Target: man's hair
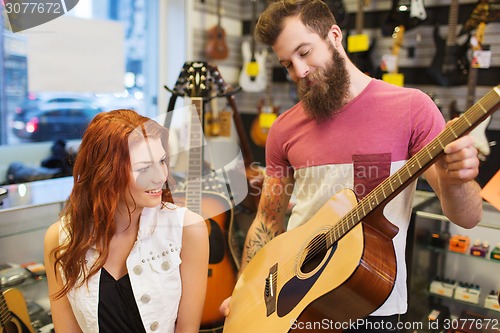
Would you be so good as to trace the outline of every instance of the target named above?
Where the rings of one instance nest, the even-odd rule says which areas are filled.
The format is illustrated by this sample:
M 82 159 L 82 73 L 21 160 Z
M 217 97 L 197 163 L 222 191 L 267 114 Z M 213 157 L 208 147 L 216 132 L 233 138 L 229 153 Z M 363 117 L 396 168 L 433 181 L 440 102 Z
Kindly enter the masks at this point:
M 255 28 L 255 39 L 271 47 L 276 41 L 284 26 L 284 20 L 289 17 L 293 17 L 298 16 L 302 23 L 323 38 L 327 36 L 331 26 L 336 24 L 336 21 L 328 6 L 322 0 L 282 0 L 271 3 L 260 16 Z

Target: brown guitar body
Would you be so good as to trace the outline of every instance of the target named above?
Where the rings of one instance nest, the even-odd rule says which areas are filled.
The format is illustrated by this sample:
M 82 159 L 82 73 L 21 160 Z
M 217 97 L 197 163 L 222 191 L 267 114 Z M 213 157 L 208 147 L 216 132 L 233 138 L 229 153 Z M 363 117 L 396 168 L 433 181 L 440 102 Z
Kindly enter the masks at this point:
M 230 313 L 224 325 L 224 332 L 276 332 L 301 331 L 314 332 L 316 328 L 304 326 L 313 323 L 330 323 L 327 331 L 351 319 L 363 318 L 382 305 L 392 290 L 396 274 L 396 260 L 391 236 L 395 234 L 395 227 L 386 221 L 379 221 L 376 228 L 371 220 L 358 224 L 332 247 L 325 251 L 318 250 L 321 240 L 357 202 L 353 192 L 345 191 L 334 196 L 305 224 L 275 238 L 259 251 L 241 274 L 232 296 Z M 268 288 L 266 282 L 272 274 L 271 288 L 274 292 L 266 292 Z M 382 226 L 388 228 L 382 232 L 377 229 Z M 318 327 L 318 331 L 324 332 L 326 328 Z M 309 256 L 311 249 L 316 255 Z M 373 213 L 373 218 L 382 216 Z
M 17 288 L 10 288 L 0 293 L 0 333 L 34 333 L 34 329 L 32 328 L 27 306 L 22 293 Z
M 224 321 L 224 317 L 219 311 L 219 307 L 224 299 L 230 296 L 236 282 L 236 270 L 227 243 L 228 236 L 228 231 L 233 218 L 233 212 L 227 199 L 215 192 L 202 192 L 201 205 L 201 215 L 205 218 L 209 233 L 210 254 L 209 259 L 207 289 L 204 308 L 201 323 L 201 328 L 212 331 L 213 328 L 221 327 Z M 173 192 L 174 204 L 181 206 L 186 206 L 185 200 L 186 196 L 186 192 Z
M 220 25 L 216 25 L 208 30 L 207 36 L 208 40 L 205 49 L 205 54 L 207 58 L 212 59 L 218 60 L 222 60 L 227 58 L 229 53 L 225 38 L 226 38 L 226 34 L 224 29 Z

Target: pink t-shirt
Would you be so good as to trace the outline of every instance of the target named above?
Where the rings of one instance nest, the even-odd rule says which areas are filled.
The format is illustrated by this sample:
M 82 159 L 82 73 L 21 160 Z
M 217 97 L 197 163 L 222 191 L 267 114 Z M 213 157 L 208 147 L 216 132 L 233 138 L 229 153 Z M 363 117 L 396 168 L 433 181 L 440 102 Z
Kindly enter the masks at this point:
M 341 109 L 339 114 L 329 120 L 319 123 L 307 117 L 300 102 L 280 116 L 271 127 L 266 144 L 266 172 L 268 176 L 281 178 L 291 174 L 295 180 L 293 194 L 296 200 L 287 228 L 290 230 L 307 222 L 331 196 L 344 189 L 352 189 L 359 198 L 363 197 L 377 185 L 400 168 L 411 157 L 438 135 L 444 127 L 444 119 L 432 99 L 419 90 L 394 86 L 374 78 L 365 89 L 353 100 Z M 399 227 L 399 231 L 393 240 L 397 261 L 397 275 L 394 289 L 387 300 L 373 315 L 389 315 L 407 312 L 407 302 L 405 253 L 406 235 L 411 213 L 412 203 L 415 186 L 415 182 L 398 195 L 385 207 L 384 214 L 389 221 Z

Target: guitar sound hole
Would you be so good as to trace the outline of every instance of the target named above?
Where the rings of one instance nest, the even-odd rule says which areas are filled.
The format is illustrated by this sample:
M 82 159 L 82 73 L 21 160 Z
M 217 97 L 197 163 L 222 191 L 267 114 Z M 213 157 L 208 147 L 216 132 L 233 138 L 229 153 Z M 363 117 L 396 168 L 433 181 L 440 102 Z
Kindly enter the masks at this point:
M 308 273 L 314 270 L 321 262 L 325 256 L 327 251 L 326 234 L 320 234 L 315 237 L 309 244 L 305 250 L 307 253 L 304 262 L 302 263 L 301 270 L 304 273 Z

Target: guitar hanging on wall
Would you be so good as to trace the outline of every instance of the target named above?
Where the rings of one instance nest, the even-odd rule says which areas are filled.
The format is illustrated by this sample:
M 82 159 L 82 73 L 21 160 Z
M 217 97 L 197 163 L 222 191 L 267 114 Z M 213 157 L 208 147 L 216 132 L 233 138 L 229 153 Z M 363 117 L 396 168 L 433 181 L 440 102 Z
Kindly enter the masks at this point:
M 439 35 L 439 30 L 436 24 L 433 35 L 436 48 L 436 52 L 431 64 L 427 71 L 430 78 L 435 84 L 446 87 L 462 85 L 466 83 L 468 78 L 469 62 L 467 58 L 467 53 L 470 35 L 462 45 L 457 44 L 457 26 L 459 5 L 458 0 L 451 0 L 451 4 L 449 9 L 448 32 L 446 40 Z
M 226 43 L 226 35 L 225 31 L 221 25 L 221 0 L 217 0 L 217 24 L 208 30 L 207 35 L 208 40 L 205 49 L 205 56 L 209 59 L 219 60 L 223 60 L 227 58 L 229 53 L 228 47 Z
M 396 259 L 392 240 L 399 230 L 383 216 L 383 210 L 390 201 L 414 181 L 444 153 L 445 146 L 469 131 L 500 107 L 500 86 L 496 86 L 482 98 L 460 118 L 442 131 L 439 135 L 412 157 L 397 171 L 377 186 L 358 203 L 352 190 L 344 190 L 335 195 L 306 223 L 273 239 L 258 251 L 240 275 L 231 298 L 231 310 L 224 325 L 224 332 L 231 333 L 277 332 L 302 331 L 308 324 L 328 321 L 329 332 L 345 323 L 366 317 L 384 303 L 393 288 L 396 277 Z
M 267 79 L 266 96 L 258 102 L 257 115 L 253 121 L 250 130 L 250 136 L 253 142 L 260 147 L 265 147 L 266 142 L 269 131 L 270 128 L 277 117 L 279 112 L 279 107 L 273 104 L 273 82 L 272 65 L 271 61 L 267 61 L 266 65 Z
M 253 33 L 257 16 L 257 8 L 256 10 L 257 0 L 251 0 L 252 4 L 251 35 L 251 43 L 247 40 L 243 41 L 242 45 L 243 63 L 242 71 L 241 71 L 239 79 L 239 84 L 245 92 L 261 92 L 265 90 L 267 81 L 266 80 L 266 73 L 265 69 L 267 54 L 267 48 L 265 48 L 259 53 L 256 52 L 256 42 Z
M 180 77 L 176 86 L 176 91 L 184 90 L 195 108 L 190 109 L 189 157 L 186 187 L 185 191 L 172 192 L 174 203 L 180 206 L 185 206 L 192 211 L 200 215 L 205 219 L 209 233 L 209 245 L 210 249 L 206 297 L 201 322 L 201 332 L 213 332 L 220 331 L 225 318 L 219 311 L 219 307 L 223 300 L 230 296 L 236 281 L 236 271 L 228 243 L 228 232 L 231 227 L 233 219 L 233 212 L 230 201 L 215 191 L 204 190 L 203 178 L 204 156 L 204 140 L 202 123 L 204 102 L 203 96 L 209 95 L 207 78 L 210 74 L 205 62 L 189 62 L 184 64 Z
M 32 328 L 26 303 L 23 295 L 17 288 L 11 288 L 4 291 L 0 291 L 0 333 L 34 333 L 34 329 Z

